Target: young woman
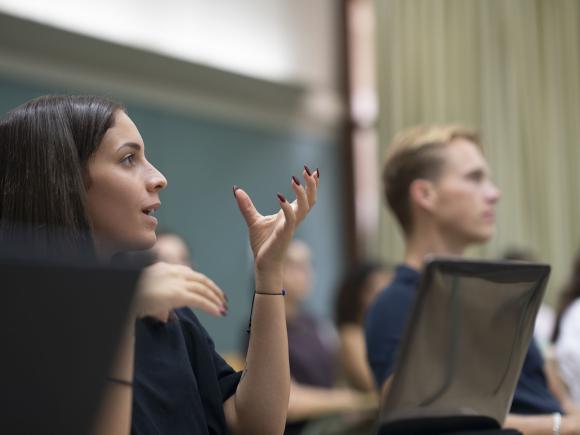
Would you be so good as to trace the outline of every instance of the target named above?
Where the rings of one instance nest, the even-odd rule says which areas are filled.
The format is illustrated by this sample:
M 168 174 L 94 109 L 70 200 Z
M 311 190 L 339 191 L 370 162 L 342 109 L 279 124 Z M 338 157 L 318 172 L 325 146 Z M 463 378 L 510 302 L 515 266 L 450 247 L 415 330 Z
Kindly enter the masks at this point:
M 282 284 L 282 265 L 285 252 L 296 227 L 315 203 L 319 172 L 311 173 L 305 166 L 305 187 L 293 176 L 291 183 L 297 199 L 292 204 L 278 193 L 281 210 L 275 215 L 261 216 L 244 191 L 234 186 L 234 197 L 247 224 L 254 258 L 256 292 L 251 335 L 244 374 L 235 373 L 216 353 L 211 340 L 189 307 L 219 316 L 227 312 L 226 297 L 213 281 L 185 266 L 158 263 L 145 269 L 139 281 L 137 294 L 94 433 L 110 435 L 119 434 L 275 434 L 283 431 L 288 401 L 290 379 Z M 167 184 L 166 178 L 145 158 L 145 146 L 137 128 L 120 105 L 97 97 L 44 96 L 11 110 L 0 122 L 0 234 L 9 235 L 15 228 L 42 229 L 35 241 L 40 250 L 63 227 L 67 249 L 73 250 L 89 243 L 100 261 L 107 263 L 117 253 L 150 248 L 156 241 L 154 212 L 160 207 L 159 193 Z

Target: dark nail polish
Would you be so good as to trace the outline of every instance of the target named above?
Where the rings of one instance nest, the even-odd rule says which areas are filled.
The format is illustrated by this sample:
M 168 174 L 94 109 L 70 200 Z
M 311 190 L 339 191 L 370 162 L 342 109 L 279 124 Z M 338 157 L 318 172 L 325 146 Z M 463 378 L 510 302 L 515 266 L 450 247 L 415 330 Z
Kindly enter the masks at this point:
M 226 301 L 229 301 L 229 299 L 227 295 L 227 294 L 224 293 L 224 297 Z
M 292 179 L 295 184 L 299 186 L 300 186 L 300 183 L 298 179 L 294 176 L 292 176 Z
M 277 195 L 278 199 L 282 202 L 287 202 L 285 197 L 280 193 L 277 193 Z
M 224 317 L 227 315 L 227 310 L 223 309 L 221 309 L 220 312 L 221 316 Z
M 318 167 L 316 170 L 316 174 L 317 178 L 320 178 L 320 171 Z
M 236 196 L 236 191 L 240 188 L 236 185 L 234 185 L 233 188 L 233 194 L 235 198 Z
M 308 166 L 304 165 L 304 168 L 307 174 L 310 176 L 312 175 L 310 169 L 309 170 Z

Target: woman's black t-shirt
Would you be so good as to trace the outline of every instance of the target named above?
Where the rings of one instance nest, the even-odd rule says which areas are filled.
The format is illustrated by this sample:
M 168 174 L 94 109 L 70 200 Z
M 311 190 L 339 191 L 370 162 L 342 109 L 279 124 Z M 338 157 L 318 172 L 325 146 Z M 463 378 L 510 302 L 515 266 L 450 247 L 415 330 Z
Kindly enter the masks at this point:
M 213 342 L 193 312 L 188 309 L 174 310 L 173 319 L 165 323 L 149 319 L 139 320 L 136 325 L 135 371 L 131 433 L 135 435 L 207 435 L 228 434 L 223 409 L 223 402 L 234 394 L 242 374 L 234 371 L 215 351 Z

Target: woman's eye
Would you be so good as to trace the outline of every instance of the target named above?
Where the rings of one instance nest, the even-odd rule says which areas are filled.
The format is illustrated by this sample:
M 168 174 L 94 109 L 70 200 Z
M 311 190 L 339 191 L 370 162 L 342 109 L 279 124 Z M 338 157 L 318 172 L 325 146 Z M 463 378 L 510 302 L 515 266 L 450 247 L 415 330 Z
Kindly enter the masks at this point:
M 126 156 L 121 160 L 121 163 L 127 166 L 133 166 L 134 162 L 135 156 L 134 154 L 130 154 Z

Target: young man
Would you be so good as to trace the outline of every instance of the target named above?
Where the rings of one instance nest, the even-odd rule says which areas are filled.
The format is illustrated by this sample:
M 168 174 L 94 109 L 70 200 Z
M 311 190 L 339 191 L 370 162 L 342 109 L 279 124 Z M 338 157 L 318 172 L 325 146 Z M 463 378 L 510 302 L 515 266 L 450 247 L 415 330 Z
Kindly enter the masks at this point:
M 485 159 L 476 133 L 459 126 L 426 126 L 411 129 L 397 135 L 390 147 L 383 171 L 384 192 L 389 206 L 401 226 L 405 240 L 404 262 L 397 268 L 394 280 L 377 298 L 368 312 L 366 322 L 366 336 L 369 362 L 377 384 L 384 395 L 388 391 L 392 377 L 396 353 L 412 306 L 413 298 L 426 254 L 461 255 L 470 244 L 486 242 L 493 236 L 495 228 L 494 207 L 500 197 L 500 192 L 490 179 L 490 171 Z M 504 426 L 516 428 L 526 435 L 580 434 L 580 414 L 563 415 L 561 405 L 548 389 L 543 367 L 543 358 L 533 340 L 529 348 L 516 390 L 510 414 Z

